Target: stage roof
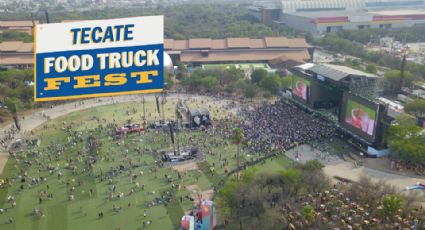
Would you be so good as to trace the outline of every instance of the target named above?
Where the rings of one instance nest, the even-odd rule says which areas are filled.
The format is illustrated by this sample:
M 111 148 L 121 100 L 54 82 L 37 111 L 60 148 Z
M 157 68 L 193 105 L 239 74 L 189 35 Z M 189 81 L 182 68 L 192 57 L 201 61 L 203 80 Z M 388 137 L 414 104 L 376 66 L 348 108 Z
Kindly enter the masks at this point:
M 369 78 L 378 78 L 378 76 L 373 74 L 366 73 L 362 71 L 356 70 L 345 66 L 341 66 L 328 64 L 317 64 L 308 69 L 310 71 L 336 81 L 340 81 L 345 78 L 351 75 L 356 76 L 363 76 Z
M 208 109 L 204 108 L 200 108 L 198 109 L 189 109 L 189 112 L 190 116 L 208 115 L 209 115 L 209 113 Z

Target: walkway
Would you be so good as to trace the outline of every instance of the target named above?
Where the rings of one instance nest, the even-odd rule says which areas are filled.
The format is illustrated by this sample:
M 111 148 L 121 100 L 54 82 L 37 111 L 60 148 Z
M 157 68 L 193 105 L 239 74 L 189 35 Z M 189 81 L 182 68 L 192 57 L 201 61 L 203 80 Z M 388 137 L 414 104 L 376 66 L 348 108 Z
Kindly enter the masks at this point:
M 418 182 L 424 182 L 425 180 L 424 178 L 415 177 L 411 177 L 402 175 L 394 174 L 387 172 L 380 171 L 362 166 L 354 167 L 354 164 L 350 162 L 344 161 L 336 156 L 330 156 L 323 153 L 316 149 L 312 149 L 310 145 L 303 145 L 285 153 L 290 158 L 296 161 L 296 152 L 299 151 L 298 157 L 299 155 L 298 162 L 304 163 L 309 160 L 317 159 L 322 162 L 325 166 L 324 171 L 329 177 L 333 178 L 336 176 L 356 181 L 361 177 L 364 176 L 368 177 L 376 181 L 382 180 L 402 190 L 409 186 L 416 184 Z

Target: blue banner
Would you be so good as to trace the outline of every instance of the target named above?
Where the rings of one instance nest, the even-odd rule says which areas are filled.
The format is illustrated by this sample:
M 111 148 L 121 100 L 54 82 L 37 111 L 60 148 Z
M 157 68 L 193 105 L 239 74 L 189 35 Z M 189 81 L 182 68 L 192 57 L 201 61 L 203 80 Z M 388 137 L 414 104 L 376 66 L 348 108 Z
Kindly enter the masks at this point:
M 154 44 L 156 45 L 133 46 L 82 50 L 58 52 L 36 53 L 35 101 L 43 101 L 69 99 L 139 93 L 150 93 L 162 91 L 164 83 L 163 78 L 163 44 Z

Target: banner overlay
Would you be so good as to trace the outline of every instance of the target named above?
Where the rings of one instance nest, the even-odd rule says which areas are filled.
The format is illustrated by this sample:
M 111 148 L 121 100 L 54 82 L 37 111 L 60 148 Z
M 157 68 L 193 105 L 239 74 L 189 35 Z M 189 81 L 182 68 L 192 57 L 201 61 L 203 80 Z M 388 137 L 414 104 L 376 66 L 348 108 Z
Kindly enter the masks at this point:
M 138 18 L 106 20 L 99 21 L 99 24 L 92 24 L 98 21 L 66 23 L 60 27 L 62 32 L 68 31 L 62 47 L 55 39 L 55 45 L 46 46 L 46 33 L 50 34 L 49 26 L 57 27 L 62 24 L 47 24 L 37 26 L 36 32 L 42 31 L 40 36 L 36 34 L 36 39 L 43 38 L 43 48 L 39 48 L 37 43 L 35 47 L 35 62 L 34 77 L 35 87 L 34 94 L 35 101 L 46 101 L 92 97 L 121 95 L 125 94 L 161 92 L 164 84 L 163 77 L 163 57 L 164 53 L 163 40 L 163 35 L 157 32 L 163 33 L 163 16 L 152 16 L 148 21 L 154 20 L 157 24 L 162 24 L 160 29 L 154 29 L 156 43 L 145 44 L 153 41 L 152 38 L 148 39 L 149 33 L 142 33 L 143 29 L 149 30 L 152 25 L 146 25 L 145 17 L 141 17 L 139 22 Z M 135 31 L 140 32 L 135 35 Z

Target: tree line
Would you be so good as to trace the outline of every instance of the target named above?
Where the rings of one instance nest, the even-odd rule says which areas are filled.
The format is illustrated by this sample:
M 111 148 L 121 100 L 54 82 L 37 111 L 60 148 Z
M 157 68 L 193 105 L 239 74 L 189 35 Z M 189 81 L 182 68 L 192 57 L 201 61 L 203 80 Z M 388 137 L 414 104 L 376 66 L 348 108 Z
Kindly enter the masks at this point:
M 392 30 L 374 29 L 368 29 L 352 31 L 348 30 L 349 31 L 338 31 L 337 33 L 339 37 L 360 43 L 365 44 L 378 42 L 380 37 L 391 37 L 395 38 L 395 40 L 403 42 L 413 43 L 418 42 L 425 42 L 425 26 L 417 26 L 412 28 L 400 28 Z
M 83 10 L 70 12 L 50 12 L 50 18 L 52 22 L 60 22 L 63 20 L 76 20 L 105 19 L 125 17 L 160 15 L 164 15 L 165 20 L 164 25 L 164 34 L 166 38 L 180 39 L 197 38 L 212 38 L 214 39 L 232 37 L 245 37 L 258 38 L 268 36 L 292 36 L 295 34 L 293 30 L 280 25 L 274 25 L 270 26 L 260 23 L 248 14 L 247 5 L 239 4 L 195 4 L 185 3 L 187 4 L 168 5 L 164 6 L 140 8 L 111 8 Z M 31 14 L 26 15 L 22 14 L 0 16 L 0 20 L 8 19 L 23 20 L 31 20 Z M 35 19 L 45 23 L 44 14 L 36 14 Z
M 4 122 L 1 120 L 2 116 L 3 118 L 9 113 L 16 116 L 19 110 L 24 109 L 28 109 L 32 108 L 33 104 L 33 92 L 34 94 L 33 86 L 30 84 L 33 80 L 33 74 L 32 70 L 9 70 L 5 71 L 0 71 L 0 106 L 1 104 L 0 112 L 0 122 Z
M 364 61 L 369 62 L 392 69 L 400 69 L 402 60 L 398 57 L 393 56 L 382 51 L 368 51 L 365 49 L 363 44 L 341 37 L 337 34 L 333 33 L 334 34 L 327 34 L 321 38 L 316 38 L 308 37 L 308 40 L 317 46 L 320 46 L 324 48 L 333 52 L 341 53 L 351 55 L 360 58 Z M 418 64 L 410 61 L 407 61 L 405 68 L 406 71 L 411 73 L 415 77 L 425 79 L 425 65 Z
M 367 178 L 362 178 L 357 182 L 344 183 L 332 186 L 330 180 L 322 171 L 323 165 L 316 160 L 309 161 L 304 165 L 297 165 L 278 171 L 260 172 L 254 167 L 244 171 L 239 179 L 236 177 L 229 180 L 219 191 L 215 199 L 219 214 L 224 221 L 223 229 L 349 229 L 355 226 L 360 229 L 395 229 L 402 226 L 409 228 L 416 224 L 417 229 L 422 228 L 425 215 L 423 211 L 418 208 L 417 203 L 420 199 L 414 195 L 401 195 L 396 188 L 382 182 L 373 182 Z
M 281 90 L 285 88 L 290 88 L 292 81 L 291 76 L 283 76 L 276 73 L 270 73 L 264 69 L 253 69 L 250 75 L 247 76 L 245 70 L 234 68 L 236 67 L 226 68 L 220 68 L 208 69 L 196 68 L 189 74 L 183 65 L 180 65 L 177 77 L 184 89 L 189 92 L 221 93 L 231 95 L 242 95 L 246 98 L 251 99 L 259 95 L 269 98 L 274 95 L 278 95 Z

